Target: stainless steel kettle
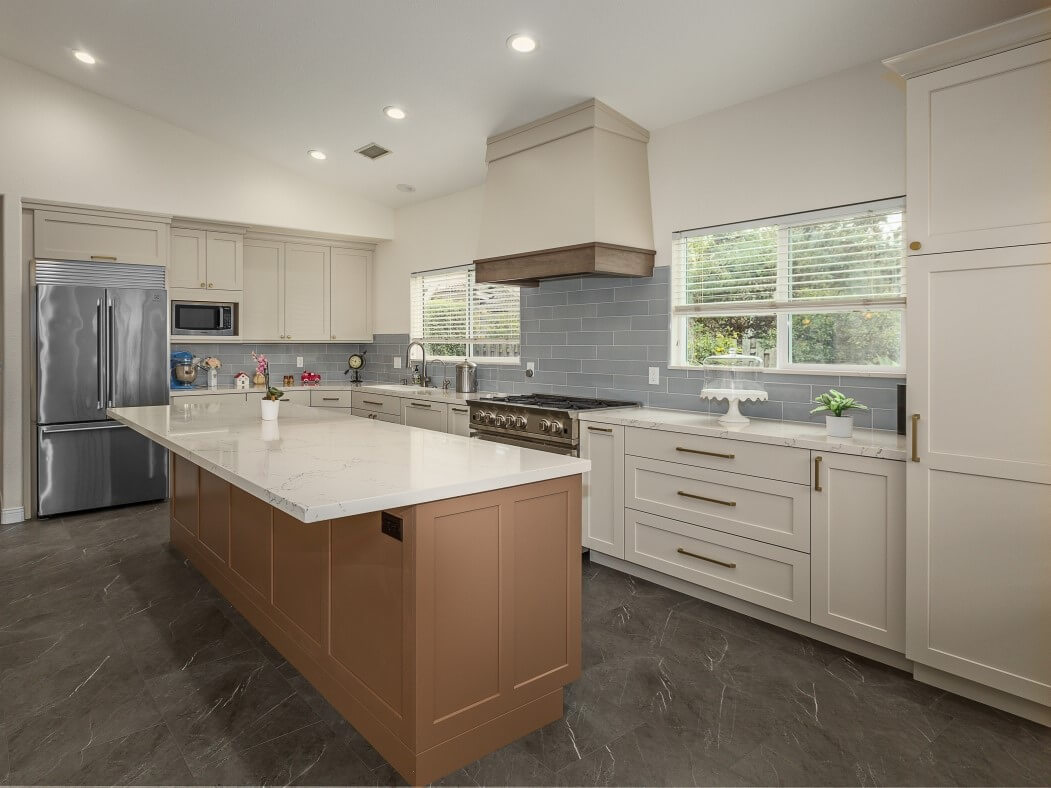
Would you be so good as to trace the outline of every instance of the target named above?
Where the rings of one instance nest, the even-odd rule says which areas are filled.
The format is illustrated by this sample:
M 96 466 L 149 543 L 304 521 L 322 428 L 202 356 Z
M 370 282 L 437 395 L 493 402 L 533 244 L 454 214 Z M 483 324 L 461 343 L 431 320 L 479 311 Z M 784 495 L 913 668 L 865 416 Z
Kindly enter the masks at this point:
M 477 390 L 477 365 L 466 358 L 463 361 L 455 365 L 455 391 L 459 393 L 475 393 Z

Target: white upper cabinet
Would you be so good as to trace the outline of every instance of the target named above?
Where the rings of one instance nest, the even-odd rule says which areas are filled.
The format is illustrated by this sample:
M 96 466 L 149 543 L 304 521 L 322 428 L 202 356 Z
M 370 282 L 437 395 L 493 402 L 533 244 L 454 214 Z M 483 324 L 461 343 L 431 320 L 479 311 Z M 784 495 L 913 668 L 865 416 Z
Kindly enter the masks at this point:
M 910 78 L 907 84 L 907 232 L 910 254 L 925 254 L 1051 242 L 1051 41 L 1043 41 Z
M 207 285 L 208 289 L 231 290 L 243 290 L 243 237 L 238 234 L 208 231 L 206 241 Z
M 238 291 L 243 290 L 243 238 L 240 234 L 173 227 L 171 235 L 171 258 L 168 279 L 170 288 L 209 290 Z
M 240 317 L 241 335 L 246 341 L 281 341 L 284 337 L 283 305 L 284 243 L 276 242 L 245 240 L 243 257 L 244 283 Z
M 97 214 L 73 211 L 34 210 L 34 248 L 36 258 L 41 259 L 130 263 L 167 266 L 169 257 L 169 225 L 167 221 L 124 218 L 103 213 Z
M 824 452 L 814 452 L 814 481 L 811 492 L 811 619 L 813 623 L 903 653 L 905 646 L 905 462 Z
M 298 341 L 328 340 L 330 336 L 329 299 L 329 281 L 330 247 L 326 246 L 286 243 L 285 251 L 283 284 L 284 296 L 284 339 Z
M 207 287 L 206 254 L 206 231 L 174 228 L 171 231 L 171 252 L 168 276 L 168 287 L 173 288 L 197 289 Z
M 331 270 L 328 297 L 330 308 L 330 339 L 340 341 L 372 340 L 370 317 L 370 279 L 372 252 L 334 247 L 331 250 Z

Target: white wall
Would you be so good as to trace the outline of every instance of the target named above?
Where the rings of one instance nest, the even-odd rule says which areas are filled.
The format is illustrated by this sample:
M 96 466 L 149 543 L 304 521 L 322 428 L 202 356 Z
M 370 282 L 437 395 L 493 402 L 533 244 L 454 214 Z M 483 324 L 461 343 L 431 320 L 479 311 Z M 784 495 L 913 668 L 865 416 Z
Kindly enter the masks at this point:
M 409 274 L 415 271 L 468 264 L 476 258 L 481 218 L 484 187 L 479 186 L 436 199 L 404 207 L 395 212 L 394 240 L 379 244 L 375 257 L 375 279 L 374 296 L 376 305 L 374 325 L 376 333 L 408 333 L 410 321 L 409 310 Z

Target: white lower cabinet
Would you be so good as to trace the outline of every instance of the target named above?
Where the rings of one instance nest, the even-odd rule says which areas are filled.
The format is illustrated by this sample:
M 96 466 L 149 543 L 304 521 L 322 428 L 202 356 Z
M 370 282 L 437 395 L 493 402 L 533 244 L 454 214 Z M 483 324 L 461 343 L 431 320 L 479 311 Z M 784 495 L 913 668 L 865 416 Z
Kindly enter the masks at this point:
M 357 409 L 352 409 L 352 415 L 362 418 L 398 424 L 402 423 L 401 417 L 381 412 Z
M 304 390 L 285 390 L 282 399 L 279 401 L 293 403 L 293 404 L 309 406 L 311 403 L 311 392 Z
M 448 421 L 447 432 L 451 434 L 461 435 L 466 437 L 470 435 L 470 427 L 469 410 L 467 406 L 453 405 L 448 406 Z
M 429 402 L 431 401 L 404 399 L 402 403 L 402 418 L 405 425 L 442 432 L 446 432 L 448 428 L 448 407 L 445 403 Z
M 811 619 L 813 623 L 899 652 L 905 652 L 905 462 L 822 452 L 814 452 L 814 481 L 811 491 Z
M 582 476 L 582 546 L 624 559 L 624 447 L 625 427 L 618 425 L 608 425 L 584 423 L 581 427 L 580 438 L 580 456 L 591 461 L 593 469 Z

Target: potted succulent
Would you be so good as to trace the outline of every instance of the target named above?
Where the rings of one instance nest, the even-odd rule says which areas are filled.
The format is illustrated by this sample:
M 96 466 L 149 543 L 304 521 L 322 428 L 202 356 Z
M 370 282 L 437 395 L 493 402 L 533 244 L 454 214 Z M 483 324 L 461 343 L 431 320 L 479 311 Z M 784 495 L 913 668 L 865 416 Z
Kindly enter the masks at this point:
M 830 390 L 820 395 L 814 400 L 819 405 L 810 413 L 828 412 L 825 418 L 827 435 L 831 437 L 848 438 L 852 436 L 853 428 L 853 416 L 843 415 L 846 411 L 854 409 L 868 410 L 867 406 L 850 397 L 844 395 L 834 389 Z
M 252 356 L 256 363 L 256 378 L 263 378 L 265 388 L 265 392 L 261 401 L 261 416 L 264 421 L 272 421 L 278 419 L 280 402 L 285 392 L 269 385 L 269 362 L 265 355 L 252 352 Z

